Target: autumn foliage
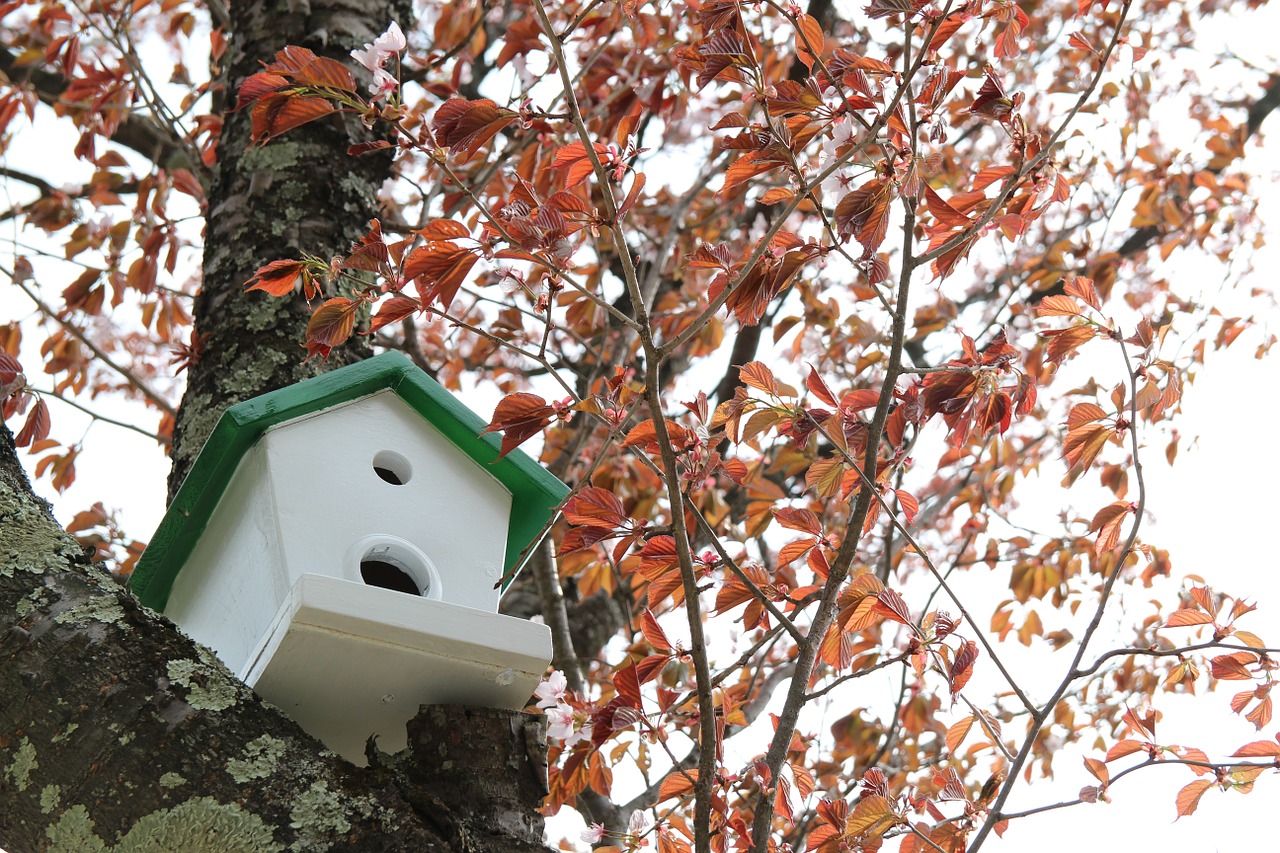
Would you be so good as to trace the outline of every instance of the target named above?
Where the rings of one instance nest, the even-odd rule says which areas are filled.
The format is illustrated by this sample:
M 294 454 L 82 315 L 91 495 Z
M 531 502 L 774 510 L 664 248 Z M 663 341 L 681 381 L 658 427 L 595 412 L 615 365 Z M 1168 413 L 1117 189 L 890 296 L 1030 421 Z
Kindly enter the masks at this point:
M 1061 5 L 878 1 L 856 8 L 715 0 L 669 4 L 458 0 L 337 59 L 294 44 L 220 98 L 251 117 L 254 142 L 267 148 L 309 122 L 347 122 L 373 132 L 348 154 L 391 156 L 397 181 L 376 221 L 350 223 L 351 248 L 332 258 L 304 246 L 244 270 L 244 286 L 266 299 L 304 300 L 312 313 L 297 357 L 323 359 L 358 336 L 408 352 L 454 389 L 473 381 L 502 390 L 486 431 L 535 454 L 573 488 L 549 533 L 553 559 L 531 553 L 525 573 L 549 588 L 547 623 L 572 627 L 590 600 L 611 602 L 610 638 L 557 648 L 558 673 L 537 698 L 553 725 L 548 813 L 578 808 L 601 850 L 851 850 L 972 851 L 1048 807 L 1011 810 L 1010 792 L 1052 775 L 1082 780 L 1077 803 L 1123 799 L 1124 777 L 1173 761 L 1188 777 L 1170 815 L 1191 815 L 1203 797 L 1246 791 L 1280 760 L 1280 735 L 1220 756 L 1158 737 L 1161 696 L 1234 680 L 1240 691 L 1203 697 L 1263 730 L 1271 726 L 1275 653 L 1245 598 L 1215 590 L 1142 534 L 1150 502 L 1142 465 L 1175 461 L 1183 386 L 1209 349 L 1230 345 L 1250 324 L 1183 295 L 1169 261 L 1237 258 L 1261 233 L 1242 158 L 1277 84 L 1239 66 L 1229 82 L 1181 92 L 1174 51 L 1192 46 L 1186 18 L 1213 10 L 1174 3 L 1089 2 Z M 77 154 L 97 166 L 93 181 L 72 194 L 49 186 L 14 215 L 90 268 L 49 292 L 20 268 L 8 271 L 49 321 L 27 376 L 18 360 L 22 323 L 0 327 L 0 397 L 19 444 L 41 455 L 34 468 L 65 486 L 80 446 L 55 443 L 46 398 L 126 389 L 155 406 L 147 381 L 202 357 L 172 260 L 189 240 L 166 203 L 201 204 L 200 165 L 217 159 L 218 114 L 201 115 L 185 139 L 192 168 L 132 174 L 106 142 L 141 85 L 126 65 L 87 59 L 82 19 L 72 14 L 25 26 L 14 64 L 67 78 L 57 110 L 84 134 Z M 90 340 L 122 306 L 138 306 L 142 322 L 125 381 Z M 0 93 L 0 126 L 17 127 L 33 113 L 34 91 L 13 74 Z M 1160 98 L 1184 98 L 1194 120 L 1174 144 L 1152 122 Z M 1034 474 L 1062 483 L 1059 505 L 1021 505 L 1022 485 Z M 1048 692 L 1025 687 L 1025 648 L 1056 678 Z M 967 574 L 998 578 L 995 599 L 958 593 Z M 100 548 L 128 566 L 129 541 L 115 530 Z M 196 111 L 215 82 L 189 87 Z M 182 31 L 174 10 L 145 12 Z M 91 208 L 122 218 L 84 221 Z

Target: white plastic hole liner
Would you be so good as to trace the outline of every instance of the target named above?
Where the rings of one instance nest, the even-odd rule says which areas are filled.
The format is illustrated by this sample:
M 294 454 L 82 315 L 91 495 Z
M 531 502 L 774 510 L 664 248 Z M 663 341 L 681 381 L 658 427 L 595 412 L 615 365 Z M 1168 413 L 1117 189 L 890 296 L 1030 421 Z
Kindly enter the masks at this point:
M 434 600 L 442 600 L 442 583 L 438 571 L 428 556 L 414 544 L 400 537 L 387 534 L 373 534 L 359 539 L 346 552 L 342 576 L 358 583 L 364 583 L 361 572 L 361 564 L 367 561 L 380 561 L 396 567 L 410 576 L 422 592 L 422 597 Z

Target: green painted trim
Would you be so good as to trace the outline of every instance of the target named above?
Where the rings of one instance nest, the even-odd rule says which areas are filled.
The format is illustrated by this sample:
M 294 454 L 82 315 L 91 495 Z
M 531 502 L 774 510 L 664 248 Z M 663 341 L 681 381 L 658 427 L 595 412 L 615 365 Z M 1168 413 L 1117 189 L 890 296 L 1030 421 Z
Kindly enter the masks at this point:
M 480 435 L 487 423 L 399 352 L 387 353 L 239 403 L 224 412 L 193 465 L 130 578 L 130 586 L 142 603 L 163 612 L 176 578 L 208 524 L 242 457 L 269 427 L 389 389 L 469 456 L 480 464 L 513 494 L 504 567 L 509 574 L 569 493 L 569 489 L 534 460 L 517 449 L 498 462 L 500 439 L 496 434 Z M 505 578 L 504 591 L 515 576 Z

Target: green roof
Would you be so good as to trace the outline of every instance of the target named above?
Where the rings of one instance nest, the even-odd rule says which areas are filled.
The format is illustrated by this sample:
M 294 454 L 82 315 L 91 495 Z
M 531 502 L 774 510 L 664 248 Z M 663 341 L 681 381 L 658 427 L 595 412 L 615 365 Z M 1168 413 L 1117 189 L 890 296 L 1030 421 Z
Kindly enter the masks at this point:
M 193 465 L 132 574 L 129 585 L 143 603 L 161 612 L 167 603 L 172 586 L 205 529 L 242 458 L 269 427 L 389 389 L 506 487 L 513 496 L 506 550 L 504 588 L 509 585 L 522 555 L 542 532 L 569 489 L 534 460 L 517 449 L 499 461 L 500 438 L 495 434 L 479 435 L 488 424 L 401 353 L 389 352 L 239 403 L 224 412 Z

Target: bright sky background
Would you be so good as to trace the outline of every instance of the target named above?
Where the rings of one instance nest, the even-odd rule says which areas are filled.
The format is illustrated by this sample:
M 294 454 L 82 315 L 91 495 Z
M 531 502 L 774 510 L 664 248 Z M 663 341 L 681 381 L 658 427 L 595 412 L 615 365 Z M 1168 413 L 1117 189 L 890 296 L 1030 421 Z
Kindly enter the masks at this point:
M 1276 448 L 1280 361 L 1255 361 L 1252 351 L 1263 335 L 1274 332 L 1280 318 L 1270 318 L 1259 333 L 1248 333 L 1228 353 L 1214 354 L 1185 394 L 1179 428 L 1184 438 L 1175 468 L 1163 464 L 1163 441 L 1145 451 L 1151 504 L 1143 539 L 1171 551 L 1175 573 L 1201 574 L 1217 589 L 1258 600 L 1262 606 L 1240 624 L 1274 644 L 1280 643 L 1280 570 L 1269 538 L 1280 510 L 1275 488 L 1280 479 L 1280 454 Z M 1253 794 L 1207 792 L 1196 815 L 1174 822 L 1174 794 L 1194 776 L 1184 767 L 1147 770 L 1119 782 L 1112 792 L 1113 803 L 1074 807 L 1029 819 L 1011 827 L 1003 842 L 992 839 L 989 850 L 1076 853 L 1084 846 L 1105 850 L 1140 845 L 1175 851 L 1252 850 L 1268 833 L 1262 828 L 1272 806 L 1280 803 L 1280 778 L 1264 774 Z M 70 440 L 89 430 L 75 485 L 63 495 L 54 494 L 47 480 L 36 480 L 36 491 L 50 499 L 61 522 L 98 500 L 118 509 L 126 531 L 147 539 L 163 514 L 168 461 L 148 438 L 101 422 L 90 427 L 87 416 L 51 400 L 56 435 Z M 1249 741 L 1273 735 L 1275 724 L 1260 734 L 1225 706 L 1239 685 L 1227 682 L 1217 696 L 1189 711 L 1183 697 L 1157 696 L 1155 706 L 1166 714 L 1157 732 L 1162 742 L 1197 745 L 1219 758 Z M 1027 808 L 1073 797 L 1082 786 L 1094 783 L 1076 755 L 1063 755 L 1055 764 L 1058 782 L 1021 788 L 1009 808 Z M 1280 193 L 1274 180 L 1280 161 L 1280 123 L 1273 114 L 1266 128 L 1271 134 L 1267 150 L 1250 154 L 1264 199 L 1263 218 L 1280 228 Z M 1274 290 L 1280 254 L 1269 247 L 1260 258 L 1252 286 Z M 0 318 L 27 316 L 29 308 L 11 287 L 0 291 Z M 103 414 L 128 421 L 138 419 L 136 406 L 105 398 L 92 404 Z M 1280 34 L 1280 3 L 1261 13 L 1253 33 Z M 1065 667 L 1065 658 L 1035 647 L 1021 666 Z M 1275 64 L 1274 48 L 1253 43 L 1259 62 Z M 487 416 L 496 397 L 484 393 L 472 406 Z M 49 137 L 32 132 L 20 143 L 45 146 Z M 1046 466 L 1046 479 L 1055 484 L 1061 472 Z M 737 748 L 747 755 L 758 746 L 744 740 Z M 572 821 L 556 824 L 576 838 Z M 51 127 L 47 116 L 37 122 L 37 131 Z M 39 362 L 32 351 L 28 367 Z M 33 333 L 26 343 L 39 345 Z

